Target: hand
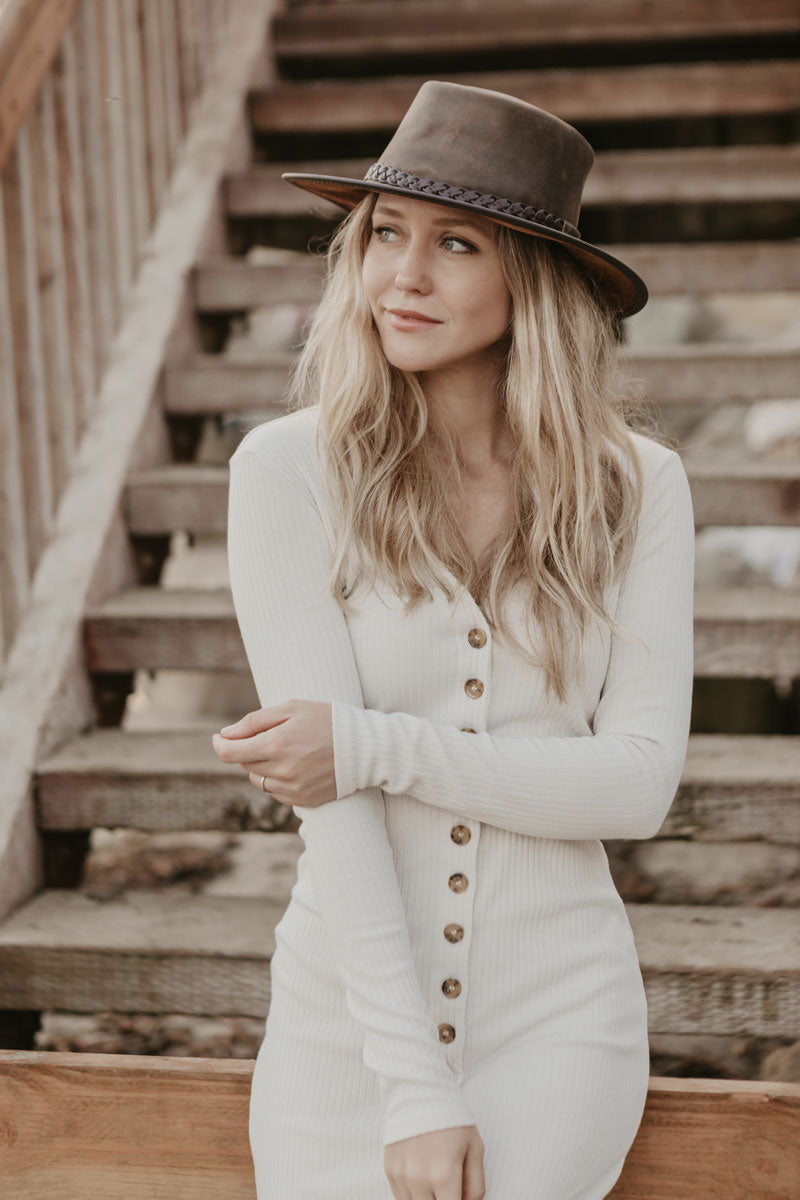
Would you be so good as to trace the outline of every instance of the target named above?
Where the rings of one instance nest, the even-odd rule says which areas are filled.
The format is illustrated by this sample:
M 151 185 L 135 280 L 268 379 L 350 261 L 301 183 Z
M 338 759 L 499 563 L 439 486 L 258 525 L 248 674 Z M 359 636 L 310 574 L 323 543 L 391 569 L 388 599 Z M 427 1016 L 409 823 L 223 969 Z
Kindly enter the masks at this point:
M 483 1158 L 485 1148 L 476 1126 L 465 1126 L 427 1133 L 389 1144 L 384 1150 L 384 1168 L 395 1200 L 485 1200 L 485 1180 Z
M 332 735 L 332 707 L 330 703 L 291 699 L 280 704 L 248 713 L 224 734 L 213 734 L 212 741 L 214 752 L 225 762 L 238 763 L 249 773 L 251 782 L 261 787 L 261 776 L 266 779 L 262 787 L 283 804 L 316 808 L 337 798 Z

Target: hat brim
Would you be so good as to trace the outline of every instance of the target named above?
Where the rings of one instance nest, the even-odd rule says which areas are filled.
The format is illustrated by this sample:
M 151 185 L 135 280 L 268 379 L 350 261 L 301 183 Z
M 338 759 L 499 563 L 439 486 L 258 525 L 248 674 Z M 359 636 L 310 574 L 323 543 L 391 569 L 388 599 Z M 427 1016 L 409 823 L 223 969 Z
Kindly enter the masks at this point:
M 415 195 L 410 189 L 398 185 L 351 178 L 300 172 L 285 172 L 280 176 L 283 180 L 350 210 L 369 192 L 382 192 L 408 196 L 471 213 L 476 213 L 504 226 L 560 243 L 575 257 L 598 283 L 620 317 L 632 316 L 644 307 L 649 297 L 648 290 L 642 278 L 621 260 L 581 238 L 526 219 L 499 215 L 497 211 L 447 198 Z

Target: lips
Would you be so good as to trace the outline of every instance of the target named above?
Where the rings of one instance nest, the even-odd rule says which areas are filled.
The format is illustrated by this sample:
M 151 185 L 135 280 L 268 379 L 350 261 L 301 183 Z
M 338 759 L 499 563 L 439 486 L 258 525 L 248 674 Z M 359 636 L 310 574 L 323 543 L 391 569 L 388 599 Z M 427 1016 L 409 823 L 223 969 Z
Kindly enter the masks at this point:
M 401 332 L 408 332 L 431 331 L 441 321 L 417 313 L 413 310 L 387 310 L 389 322 L 394 329 Z
M 436 319 L 413 310 L 393 309 L 388 310 L 392 314 L 402 318 L 412 319 L 426 321 L 432 323 L 441 323 Z

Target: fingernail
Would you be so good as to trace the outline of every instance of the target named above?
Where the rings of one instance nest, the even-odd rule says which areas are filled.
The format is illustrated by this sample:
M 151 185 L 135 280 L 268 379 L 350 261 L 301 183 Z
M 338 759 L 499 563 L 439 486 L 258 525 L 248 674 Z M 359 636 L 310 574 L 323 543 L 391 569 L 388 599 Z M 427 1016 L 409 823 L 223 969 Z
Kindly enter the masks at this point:
M 224 727 L 219 732 L 224 735 L 234 731 L 238 728 L 238 722 Z

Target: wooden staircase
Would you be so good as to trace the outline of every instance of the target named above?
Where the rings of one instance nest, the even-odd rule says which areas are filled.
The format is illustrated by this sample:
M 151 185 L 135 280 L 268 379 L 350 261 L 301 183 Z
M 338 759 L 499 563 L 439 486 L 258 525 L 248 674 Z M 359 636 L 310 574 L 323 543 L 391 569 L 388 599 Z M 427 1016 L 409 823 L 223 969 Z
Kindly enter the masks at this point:
M 209 730 L 131 732 L 124 727 L 125 703 L 139 671 L 243 671 L 248 668 L 228 589 L 164 588 L 159 579 L 174 533 L 222 537 L 226 524 L 227 466 L 194 460 L 200 432 L 209 418 L 230 429 L 280 415 L 291 349 L 241 361 L 220 353 L 232 319 L 264 304 L 313 304 L 322 283 L 322 261 L 304 252 L 310 238 L 329 234 L 342 211 L 280 181 L 283 169 L 318 170 L 361 176 L 378 155 L 424 78 L 451 79 L 509 92 L 557 113 L 583 130 L 598 151 L 582 207 L 581 231 L 642 272 L 655 302 L 664 297 L 800 291 L 800 10 L 787 0 L 650 4 L 644 30 L 634 0 L 575 1 L 494 8 L 414 0 L 398 4 L 305 5 L 277 12 L 269 36 L 276 78 L 248 94 L 252 160 L 224 173 L 218 200 L 229 240 L 198 257 L 185 294 L 197 335 L 172 343 L 160 377 L 160 418 L 169 434 L 172 460 L 129 464 L 121 509 L 139 577 L 85 608 L 82 645 L 97 721 L 38 756 L 33 779 L 36 824 L 45 852 L 45 882 L 0 922 L 0 1008 L 9 1014 L 113 1011 L 266 1017 L 274 930 L 289 894 L 270 899 L 136 890 L 106 902 L 92 899 L 79 886 L 92 828 L 298 832 L 297 820 L 271 824 L 254 789 L 213 754 Z M 642 967 L 652 1034 L 732 1034 L 755 1038 L 796 1039 L 800 1030 L 800 918 L 796 908 L 626 902 Z M 643 1129 L 614 1197 L 785 1198 L 800 1192 L 800 1088 L 787 1084 L 655 1080 Z M 649 396 L 684 439 L 697 526 L 800 525 L 800 460 L 758 459 L 742 447 L 720 456 L 698 451 L 705 423 L 722 407 L 798 395 L 800 346 L 715 341 L 621 348 Z M 658 840 L 800 845 L 800 737 L 793 733 L 735 733 L 692 731 L 684 777 Z M 699 588 L 695 608 L 695 670 L 697 680 L 800 679 L 800 587 Z M 114 1184 L 87 1136 L 79 1153 L 98 1196 L 251 1196 L 245 1143 L 206 1188 L 196 1174 L 167 1184 L 169 1153 L 145 1185 L 125 1171 Z M 30 1098 L 47 1078 L 46 1056 L 0 1051 L 0 1072 Z M 675 1133 L 707 1083 L 710 1098 L 691 1160 L 677 1162 Z M 763 1108 L 780 1114 L 780 1137 L 771 1136 L 763 1109 L 750 1147 L 732 1115 L 745 1096 L 771 1101 Z M 241 1123 L 247 1071 L 203 1064 L 207 1085 L 221 1079 Z M 246 251 L 258 241 L 293 252 L 288 262 L 264 265 L 247 262 Z M 23 1173 L 18 1198 L 45 1196 Z M 23 1110 L 34 1126 L 41 1116 L 26 1100 Z

